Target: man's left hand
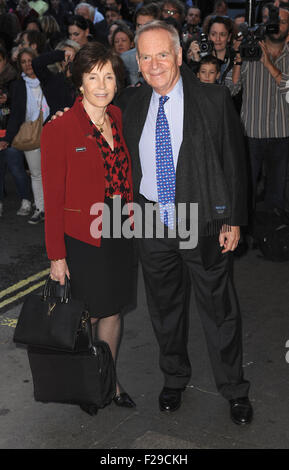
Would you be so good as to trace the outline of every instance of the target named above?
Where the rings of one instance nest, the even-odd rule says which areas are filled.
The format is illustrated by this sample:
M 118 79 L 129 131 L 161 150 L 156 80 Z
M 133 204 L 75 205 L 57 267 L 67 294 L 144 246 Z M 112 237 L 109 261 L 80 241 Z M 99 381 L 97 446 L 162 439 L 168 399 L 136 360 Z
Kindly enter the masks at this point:
M 260 45 L 262 51 L 262 55 L 260 61 L 261 62 L 262 62 L 265 67 L 269 67 L 272 65 L 273 65 L 270 58 L 269 53 L 269 52 L 266 45 L 264 41 L 259 41 L 259 45 Z
M 219 240 L 220 246 L 224 248 L 221 253 L 227 253 L 225 252 L 233 251 L 237 248 L 239 240 L 240 240 L 240 227 L 238 226 L 231 226 L 230 229 L 232 230 L 228 231 L 221 231 L 220 235 L 219 236 Z

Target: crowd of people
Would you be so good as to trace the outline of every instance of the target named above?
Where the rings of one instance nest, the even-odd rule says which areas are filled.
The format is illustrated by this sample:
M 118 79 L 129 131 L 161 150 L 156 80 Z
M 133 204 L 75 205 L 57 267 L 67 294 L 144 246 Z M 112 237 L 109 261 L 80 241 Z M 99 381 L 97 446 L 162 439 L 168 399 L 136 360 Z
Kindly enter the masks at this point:
M 12 26 L 0 29 L 1 136 L 0 147 L 0 216 L 5 212 L 5 174 L 7 167 L 13 176 L 21 202 L 17 215 L 29 216 L 29 224 L 36 224 L 46 219 L 46 244 L 51 266 L 51 278 L 64 284 L 65 276 L 71 277 L 73 291 L 77 297 L 86 298 L 101 338 L 109 343 L 115 360 L 120 338 L 120 312 L 129 301 L 133 264 L 130 259 L 132 249 L 127 240 L 95 241 L 89 232 L 90 216 L 88 210 L 95 198 L 110 205 L 116 196 L 120 196 L 123 203 L 132 201 L 132 190 L 138 193 L 140 206 L 158 201 L 162 204 L 199 202 L 199 244 L 198 250 L 182 250 L 168 237 L 165 241 L 141 239 L 139 243 L 140 258 L 143 266 L 149 309 L 160 348 L 160 364 L 166 380 L 159 401 L 161 411 L 174 411 L 180 406 L 182 393 L 191 373 L 186 349 L 188 273 L 194 278 L 198 308 L 203 318 L 210 356 L 218 390 L 230 402 L 232 420 L 238 424 L 251 423 L 253 412 L 248 397 L 249 383 L 243 378 L 240 314 L 230 275 L 228 252 L 237 249 L 240 236 L 239 225 L 246 225 L 248 208 L 255 209 L 258 177 L 265 176 L 265 209 L 287 220 L 285 197 L 289 139 L 289 50 L 287 45 L 289 29 L 289 1 L 262 2 L 256 21 L 272 24 L 272 12 L 278 12 L 278 28 L 257 38 L 253 46 L 242 41 L 246 37 L 245 12 L 230 18 L 227 1 L 185 1 L 98 0 L 87 3 L 77 3 L 72 0 L 1 1 L 3 24 Z M 44 124 L 42 147 L 21 150 L 14 145 L 22 123 L 38 120 L 40 115 Z M 136 405 L 117 383 L 116 405 L 131 407 Z M 169 228 L 174 209 L 166 209 L 160 220 Z M 55 113 L 70 107 L 65 117 L 48 122 Z M 246 148 L 252 177 L 246 176 Z M 167 158 L 165 173 L 161 161 L 162 150 Z M 103 294 L 95 299 L 95 281 Z M 85 166 L 75 157 L 83 151 Z M 253 190 L 247 206 L 247 186 Z M 123 111 L 123 134 L 118 105 Z
M 245 22 L 245 11 L 229 16 L 228 1 L 195 1 L 169 0 L 161 1 L 95 0 L 85 3 L 70 0 L 2 1 L 0 5 L 0 109 L 1 113 L 0 206 L 0 215 L 2 217 L 5 192 L 5 176 L 7 167 L 13 176 L 21 203 L 17 215 L 30 216 L 28 223 L 35 224 L 44 220 L 43 192 L 41 180 L 40 149 L 21 151 L 13 146 L 13 140 L 23 122 L 36 119 L 42 106 L 45 118 L 49 118 L 59 109 L 72 105 L 77 94 L 71 79 L 70 68 L 76 52 L 87 43 L 95 40 L 111 48 L 122 58 L 118 73 L 120 85 L 118 91 L 129 86 L 140 86 L 143 82 L 136 59 L 134 36 L 140 27 L 149 22 L 160 19 L 174 26 L 178 31 L 183 51 L 183 59 L 200 81 L 228 86 L 244 126 L 252 170 L 252 197 L 255 202 L 261 189 L 265 196 L 266 208 L 282 215 L 287 207 L 285 202 L 287 171 L 288 106 L 286 99 L 288 74 L 287 27 L 287 0 L 281 2 L 281 37 L 262 41 L 263 56 L 260 61 L 243 61 L 239 54 L 240 40 L 240 25 Z M 263 87 L 251 82 L 256 73 L 262 73 L 263 67 L 271 68 L 271 77 L 281 71 L 269 94 L 270 77 Z M 265 22 L 268 18 L 268 1 L 264 1 L 259 7 L 256 21 Z M 273 65 L 282 58 L 282 66 L 280 70 Z M 279 8 L 281 1 L 275 0 L 274 5 Z M 268 78 L 266 73 L 262 80 Z M 258 187 L 261 174 L 261 183 Z

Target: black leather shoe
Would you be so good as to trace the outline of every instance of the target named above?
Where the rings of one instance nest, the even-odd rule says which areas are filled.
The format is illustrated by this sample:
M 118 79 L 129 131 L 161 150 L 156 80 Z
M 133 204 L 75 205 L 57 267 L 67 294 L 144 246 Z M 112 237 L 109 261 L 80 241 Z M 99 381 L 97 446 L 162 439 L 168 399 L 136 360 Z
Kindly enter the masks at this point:
M 159 406 L 161 411 L 165 411 L 172 412 L 177 410 L 181 405 L 182 393 L 184 390 L 184 388 L 180 389 L 176 389 L 172 388 L 164 387 L 161 392 L 160 396 L 159 397 Z
M 95 416 L 97 414 L 98 410 L 97 406 L 95 405 L 83 404 L 79 406 L 83 411 L 87 413 L 91 416 Z
M 116 405 L 122 407 L 131 408 L 136 407 L 136 404 L 134 402 L 126 392 L 122 392 L 114 397 L 113 400 Z
M 243 398 L 234 399 L 230 400 L 230 405 L 231 417 L 232 421 L 236 424 L 242 425 L 251 423 L 251 422 L 253 418 L 253 409 L 248 397 L 241 397 Z

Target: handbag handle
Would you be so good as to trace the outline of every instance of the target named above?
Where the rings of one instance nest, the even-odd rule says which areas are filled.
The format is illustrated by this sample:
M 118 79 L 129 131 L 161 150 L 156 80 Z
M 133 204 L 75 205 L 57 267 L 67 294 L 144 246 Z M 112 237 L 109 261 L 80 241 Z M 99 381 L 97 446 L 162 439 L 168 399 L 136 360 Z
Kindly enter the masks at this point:
M 55 281 L 51 279 L 50 275 L 49 275 L 45 283 L 43 290 L 42 296 L 44 301 L 45 301 L 50 297 L 55 297 L 60 298 L 61 303 L 68 303 L 68 302 L 71 297 L 71 291 L 70 282 L 67 276 L 65 276 L 65 283 L 64 285 L 60 285 L 58 281 Z
M 86 321 L 86 325 L 88 337 L 88 347 L 91 351 L 91 352 L 95 357 L 98 354 L 96 346 L 95 347 L 94 342 L 92 334 L 92 327 L 90 319 L 89 314 L 87 311 L 88 317 Z

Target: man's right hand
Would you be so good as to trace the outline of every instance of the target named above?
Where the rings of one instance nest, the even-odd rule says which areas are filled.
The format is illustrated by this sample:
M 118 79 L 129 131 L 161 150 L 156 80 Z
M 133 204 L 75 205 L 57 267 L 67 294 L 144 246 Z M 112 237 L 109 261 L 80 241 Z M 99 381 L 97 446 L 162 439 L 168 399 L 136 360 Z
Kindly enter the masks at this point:
M 188 54 L 189 58 L 194 60 L 195 62 L 199 62 L 200 60 L 200 47 L 198 42 L 197 41 L 193 41 L 190 45 L 188 52 Z
M 66 112 L 70 109 L 69 107 L 65 107 L 64 110 L 65 111 L 58 111 L 53 115 L 52 116 L 50 120 L 51 121 L 57 119 L 59 117 L 63 116 L 64 112 Z
M 65 283 L 65 274 L 70 280 L 70 275 L 66 261 L 65 257 L 64 259 L 55 260 L 51 260 L 50 274 L 50 278 L 55 281 L 59 281 L 60 285 L 64 285 Z

